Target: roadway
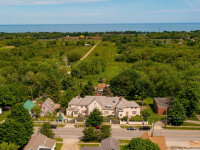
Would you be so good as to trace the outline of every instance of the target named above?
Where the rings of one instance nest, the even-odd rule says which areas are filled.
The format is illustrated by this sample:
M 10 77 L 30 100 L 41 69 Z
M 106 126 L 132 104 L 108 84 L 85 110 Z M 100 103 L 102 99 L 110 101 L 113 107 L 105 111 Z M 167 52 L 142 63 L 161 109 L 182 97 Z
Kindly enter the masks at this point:
M 157 136 L 165 136 L 167 141 L 183 141 L 200 140 L 200 130 L 159 130 L 155 129 L 154 131 L 154 135 Z M 83 135 L 82 130 L 83 132 L 83 128 L 68 128 L 60 127 L 58 128 L 53 130 L 57 138 L 58 137 L 63 138 L 67 139 L 67 138 L 71 139 L 75 139 L 79 138 L 80 139 Z M 116 138 L 117 139 L 131 139 L 136 137 L 140 137 L 145 131 L 138 131 L 140 130 L 133 131 L 129 131 L 125 129 L 112 129 L 112 137 Z M 35 132 L 36 133 L 38 132 L 38 128 L 34 128 L 36 129 Z

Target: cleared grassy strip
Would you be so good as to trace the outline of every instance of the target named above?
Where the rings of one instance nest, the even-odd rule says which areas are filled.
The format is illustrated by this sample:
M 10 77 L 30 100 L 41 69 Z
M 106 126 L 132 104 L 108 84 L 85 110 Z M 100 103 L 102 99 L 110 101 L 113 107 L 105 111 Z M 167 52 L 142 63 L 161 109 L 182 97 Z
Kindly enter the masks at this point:
M 85 59 L 88 60 L 95 58 L 99 58 L 106 62 L 107 66 L 107 67 L 106 71 L 100 74 L 87 76 L 83 79 L 92 80 L 94 84 L 98 84 L 99 78 L 102 76 L 107 84 L 108 83 L 112 78 L 116 76 L 123 71 L 129 68 L 131 68 L 132 65 L 130 63 L 122 62 L 117 62 L 115 61 L 115 57 L 117 53 L 117 48 L 114 43 L 109 42 L 105 42 L 107 43 L 107 46 L 104 46 L 104 44 L 106 43 L 102 42 L 90 53 L 90 55 Z

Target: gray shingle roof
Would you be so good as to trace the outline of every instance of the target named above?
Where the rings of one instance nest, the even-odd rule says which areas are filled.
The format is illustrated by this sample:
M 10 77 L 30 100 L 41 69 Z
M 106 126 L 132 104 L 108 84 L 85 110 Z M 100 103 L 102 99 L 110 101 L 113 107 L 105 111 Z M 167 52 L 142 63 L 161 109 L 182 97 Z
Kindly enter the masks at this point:
M 104 150 L 120 150 L 120 144 L 118 140 L 114 138 L 110 137 L 108 138 L 107 138 L 101 141 L 101 148 Z
M 90 105 L 93 101 L 96 101 L 102 108 L 103 109 L 114 109 L 115 107 L 122 108 L 136 107 L 140 107 L 136 102 L 132 101 L 128 101 L 125 99 L 123 97 L 121 101 L 120 98 L 121 97 L 114 97 L 98 96 L 87 96 L 84 98 L 80 98 L 76 97 L 72 99 L 69 103 L 69 105 L 86 106 Z
M 137 108 L 140 107 L 136 102 L 132 101 L 127 101 L 126 99 L 122 98 L 122 99 L 117 106 L 119 108 L 128 108 L 133 107 Z
M 40 147 L 38 146 L 44 146 L 48 148 L 52 149 L 54 145 L 56 142 L 56 141 L 45 136 L 41 134 L 37 134 L 39 135 L 34 135 L 24 149 L 25 150 L 30 150 L 28 149 L 36 150 Z
M 44 103 L 42 104 L 44 104 L 50 109 L 53 111 L 54 111 L 55 107 L 54 109 L 55 103 L 53 101 L 53 99 L 52 101 L 49 97 L 48 99 L 46 99 Z
M 162 107 L 167 108 L 172 106 L 172 101 L 173 103 L 174 98 L 164 97 L 160 98 L 154 98 L 154 100 L 158 107 Z

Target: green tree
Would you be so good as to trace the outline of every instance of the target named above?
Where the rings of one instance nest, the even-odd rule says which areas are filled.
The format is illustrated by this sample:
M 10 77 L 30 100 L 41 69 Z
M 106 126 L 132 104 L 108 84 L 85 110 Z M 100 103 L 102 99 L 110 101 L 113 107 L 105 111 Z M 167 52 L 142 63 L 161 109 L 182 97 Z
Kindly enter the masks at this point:
M 141 113 L 143 118 L 145 119 L 143 120 L 147 120 L 148 118 L 148 116 L 149 118 L 151 114 L 150 113 L 148 110 L 143 110 Z
M 87 81 L 89 82 L 86 84 L 82 90 L 81 95 L 81 97 L 84 97 L 90 95 L 88 96 L 94 95 L 93 86 L 93 85 L 91 81 Z
M 32 110 L 36 117 L 36 118 L 40 117 L 41 109 L 39 106 L 35 106 Z
M 57 79 L 55 78 L 50 78 L 48 82 L 49 84 L 47 90 L 46 89 L 47 96 L 51 98 L 54 102 L 58 102 L 59 100 L 60 89 L 60 85 Z
M 96 108 L 90 113 L 90 114 L 87 120 L 86 121 L 87 124 L 93 127 L 100 126 L 102 124 L 103 120 L 103 116 L 102 116 L 100 111 Z
M 87 142 L 92 141 L 98 141 L 99 140 L 100 132 L 101 131 L 97 130 L 93 127 L 86 127 L 88 128 L 84 128 L 83 132 L 84 136 L 83 135 L 83 140 Z
M 183 123 L 186 118 L 186 114 L 185 110 L 183 106 L 180 102 L 175 102 L 171 108 L 169 109 L 168 116 L 167 115 L 169 123 L 173 125 L 179 125 L 183 124 Z
M 7 106 L 13 106 L 16 102 L 17 104 L 17 100 L 13 93 L 10 91 L 8 87 L 4 86 L 0 86 L 0 106 L 4 107 Z
M 101 134 L 100 138 L 101 136 L 101 140 L 105 139 L 111 136 L 111 126 L 109 125 L 102 125 L 100 128 Z
M 0 144 L 0 150 L 18 150 L 19 148 L 20 147 L 12 143 L 9 144 L 9 143 L 4 142 Z
M 137 95 L 143 96 L 141 97 L 144 98 L 148 96 L 153 96 L 154 94 L 154 87 L 152 83 L 150 82 L 148 78 L 144 73 L 136 71 L 136 70 L 131 69 L 123 72 L 119 75 L 112 79 L 110 83 L 111 83 L 111 89 L 114 93 L 114 94 L 119 96 L 123 96 L 126 98 L 130 98 L 130 99 Z
M 123 150 L 160 150 L 159 146 L 156 144 L 152 142 L 148 139 L 145 140 L 140 138 L 133 138 L 128 145 L 124 146 Z
M 17 104 L 12 107 L 10 115 L 9 114 L 8 118 L 13 119 L 18 122 L 22 124 L 22 127 L 23 125 L 25 129 L 26 130 L 22 131 L 26 133 L 26 137 L 27 139 L 31 137 L 33 133 L 33 121 L 27 109 L 24 108 L 22 103 L 18 103 L 20 104 Z
M 50 123 L 44 123 L 40 129 L 39 130 L 40 133 L 48 137 L 53 139 L 55 134 L 53 132 L 51 128 Z
M 4 142 L 11 143 L 15 144 L 16 145 L 20 145 L 18 146 L 22 147 L 27 144 L 28 140 L 26 129 L 23 124 L 20 123 L 13 119 L 8 119 L 2 124 L 0 124 L 0 143 Z
M 178 97 L 178 98 L 180 102 L 181 104 L 182 102 L 184 109 L 185 107 L 186 113 L 186 114 L 188 117 L 192 116 L 192 115 L 197 109 L 198 104 L 200 97 L 200 84 L 197 82 L 188 82 L 190 83 L 186 83 L 184 87 L 182 88 L 177 97 Z
M 106 96 L 110 96 L 111 94 L 110 89 L 107 87 L 106 86 L 103 90 L 103 95 Z
M 103 77 L 101 76 L 99 80 L 99 83 L 103 83 L 104 81 Z

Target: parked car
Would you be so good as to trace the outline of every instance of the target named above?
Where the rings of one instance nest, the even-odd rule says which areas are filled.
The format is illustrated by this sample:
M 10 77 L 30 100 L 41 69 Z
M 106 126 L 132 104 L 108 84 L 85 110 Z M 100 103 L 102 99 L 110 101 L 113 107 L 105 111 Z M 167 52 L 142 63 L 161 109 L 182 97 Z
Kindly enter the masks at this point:
M 127 128 L 127 130 L 136 130 L 136 128 L 134 127 L 131 127 Z
M 97 129 L 100 129 L 100 127 L 98 126 L 94 127 Z
M 144 131 L 149 130 L 150 130 L 150 127 L 148 126 L 142 126 L 144 127 L 140 127 L 139 130 L 146 130 Z
M 57 125 L 52 124 L 50 125 L 52 129 L 56 129 L 57 127 Z

